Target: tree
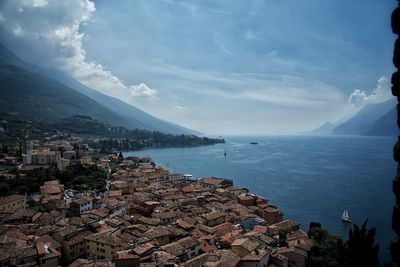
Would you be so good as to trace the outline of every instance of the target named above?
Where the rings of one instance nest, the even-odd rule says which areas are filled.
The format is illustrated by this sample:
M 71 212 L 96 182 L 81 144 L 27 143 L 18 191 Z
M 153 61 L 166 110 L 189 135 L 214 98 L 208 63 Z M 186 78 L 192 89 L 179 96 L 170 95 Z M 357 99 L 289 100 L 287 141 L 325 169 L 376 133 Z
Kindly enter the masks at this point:
M 314 227 L 310 229 L 308 234 L 312 241 L 313 245 L 309 253 L 309 267 L 343 267 L 344 257 L 346 247 L 346 243 L 341 237 L 337 236 L 330 235 L 327 231 L 318 227 Z
M 375 244 L 375 240 L 376 228 L 374 227 L 367 229 L 367 224 L 368 220 L 365 220 L 360 229 L 359 225 L 353 224 L 353 225 L 349 232 L 349 239 L 347 242 L 346 256 L 345 263 L 345 267 L 359 266 L 368 267 L 379 267 L 379 260 L 378 255 L 379 249 L 379 245 Z
M 283 229 L 279 231 L 279 246 L 282 247 L 286 247 L 288 244 L 287 236 L 289 232 L 288 230 L 284 229 Z

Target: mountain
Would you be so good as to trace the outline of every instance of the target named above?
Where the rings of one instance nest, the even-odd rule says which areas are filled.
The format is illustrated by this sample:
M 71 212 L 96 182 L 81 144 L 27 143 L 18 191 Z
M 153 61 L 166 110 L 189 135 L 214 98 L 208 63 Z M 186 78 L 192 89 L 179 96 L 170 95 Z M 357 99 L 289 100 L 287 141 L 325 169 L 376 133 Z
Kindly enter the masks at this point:
M 369 127 L 364 133 L 364 135 L 377 136 L 395 136 L 399 134 L 399 130 L 396 121 L 397 123 L 397 110 L 398 109 L 394 108 L 377 120 L 372 123 Z
M 30 118 L 46 122 L 55 121 L 60 119 L 78 114 L 83 115 L 88 115 L 116 126 L 125 125 L 127 122 L 117 114 L 112 112 L 88 97 L 77 92 L 56 81 L 36 73 L 28 71 L 14 65 L 5 65 L 0 61 L 0 111 L 16 113 L 25 118 Z
M 327 122 L 315 129 L 310 132 L 309 133 L 309 134 L 324 135 L 328 135 L 332 133 L 332 131 L 336 126 L 336 124 L 333 124 L 329 122 Z
M 23 62 L 7 48 L 0 44 L 0 82 L 2 85 L 0 88 L 0 112 L 10 112 L 17 113 L 23 117 L 27 118 L 31 118 L 45 122 L 50 122 L 76 115 L 86 115 L 107 123 L 113 126 L 123 126 L 130 129 L 138 128 L 177 134 L 192 134 L 199 133 L 189 129 L 158 119 L 146 113 L 115 98 L 106 96 L 79 83 L 66 75 L 59 72 L 55 72 L 43 71 L 36 67 Z
M 395 107 L 396 103 L 396 99 L 394 98 L 382 103 L 372 104 L 368 104 L 364 107 L 354 116 L 343 123 L 334 128 L 332 131 L 333 134 L 352 135 L 366 135 L 370 130 L 374 122 L 380 119 Z
M 77 91 L 87 96 L 133 123 L 130 125 L 125 125 L 125 127 L 131 128 L 140 128 L 149 130 L 175 134 L 194 134 L 199 135 L 201 133 L 157 118 L 133 106 L 128 104 L 123 101 L 113 97 L 105 95 L 84 85 L 66 74 L 56 70 L 44 70 L 43 73 L 47 76 L 57 80 Z

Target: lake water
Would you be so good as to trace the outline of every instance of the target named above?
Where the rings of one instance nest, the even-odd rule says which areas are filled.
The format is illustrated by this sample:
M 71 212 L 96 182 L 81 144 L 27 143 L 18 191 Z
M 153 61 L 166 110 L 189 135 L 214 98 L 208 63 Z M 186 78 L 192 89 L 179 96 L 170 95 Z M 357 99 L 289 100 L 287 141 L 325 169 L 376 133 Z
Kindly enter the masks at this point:
M 332 233 L 346 237 L 350 226 L 341 222 L 341 215 L 344 209 L 348 209 L 350 217 L 353 222 L 360 224 L 368 217 L 368 225 L 377 227 L 377 240 L 380 244 L 381 259 L 386 260 L 389 256 L 388 246 L 394 235 L 391 229 L 391 212 L 394 199 L 391 189 L 391 181 L 395 173 L 396 166 L 392 156 L 392 148 L 396 139 L 392 137 L 342 137 L 281 136 L 277 137 L 225 137 L 226 144 L 199 147 L 181 148 L 150 149 L 141 151 L 125 152 L 124 155 L 151 156 L 157 164 L 172 171 L 191 174 L 196 178 L 211 176 L 233 179 L 235 186 L 248 188 L 251 192 L 267 198 L 270 202 L 276 204 L 286 217 L 300 222 L 303 230 L 307 231 L 310 221 L 318 221 Z M 250 145 L 250 141 L 256 141 L 259 145 Z M 225 148 L 228 154 L 224 158 Z

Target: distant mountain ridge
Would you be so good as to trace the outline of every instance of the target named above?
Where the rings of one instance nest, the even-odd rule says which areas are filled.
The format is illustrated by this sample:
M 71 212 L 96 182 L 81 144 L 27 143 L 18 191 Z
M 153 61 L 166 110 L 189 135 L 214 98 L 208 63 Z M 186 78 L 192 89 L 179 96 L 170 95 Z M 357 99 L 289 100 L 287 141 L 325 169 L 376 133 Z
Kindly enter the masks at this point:
M 397 124 L 397 110 L 398 109 L 394 108 L 377 120 L 372 123 L 369 127 L 364 133 L 365 135 L 376 136 L 392 136 L 396 135 L 396 137 L 399 133 L 399 130 Z
M 387 114 L 391 110 L 395 107 L 396 101 L 394 98 L 389 100 L 382 103 L 368 104 L 352 117 L 332 130 L 332 134 L 347 135 L 368 135 L 373 123 L 381 118 Z
M 176 134 L 198 134 L 200 133 L 156 118 L 118 99 L 104 95 L 83 85 L 77 81 L 63 73 L 55 71 L 44 71 L 21 61 L 18 57 L 0 43 L 0 81 L 2 86 L 0 88 L 0 111 L 7 112 L 15 112 L 26 118 L 31 118 L 44 121 L 53 121 L 75 115 L 88 115 L 94 118 L 114 126 L 123 126 L 130 129 L 137 128 Z
M 201 133 L 157 118 L 131 105 L 130 105 L 119 99 L 109 96 L 103 94 L 84 85 L 66 74 L 56 70 L 43 70 L 42 73 L 47 76 L 57 80 L 77 91 L 87 96 L 116 113 L 133 123 L 134 128 L 141 128 L 154 131 L 159 131 L 177 134 L 183 133 L 196 134 L 201 134 Z
M 310 132 L 309 133 L 317 135 L 327 135 L 331 134 L 332 130 L 336 127 L 336 125 L 330 122 L 327 122 L 315 129 Z
M 338 123 L 334 124 L 327 122 L 307 134 L 326 135 L 332 134 L 337 135 L 354 135 L 377 136 L 393 136 L 398 135 L 399 131 L 396 124 L 397 118 L 396 105 L 396 101 L 394 98 L 382 103 L 368 104 L 356 113 L 355 115 L 344 122 L 339 124 Z

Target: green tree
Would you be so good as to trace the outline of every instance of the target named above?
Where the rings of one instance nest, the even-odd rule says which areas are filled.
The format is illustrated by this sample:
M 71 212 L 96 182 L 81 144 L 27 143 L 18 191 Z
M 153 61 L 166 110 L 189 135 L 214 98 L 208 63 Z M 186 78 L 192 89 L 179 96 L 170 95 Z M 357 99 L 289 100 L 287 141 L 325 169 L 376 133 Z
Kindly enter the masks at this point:
M 327 231 L 318 227 L 314 227 L 316 228 L 311 228 L 308 234 L 312 241 L 313 245 L 309 253 L 309 267 L 343 267 L 344 258 L 346 247 L 346 243 L 341 237 L 337 236 L 330 235 Z
M 375 244 L 375 240 L 376 228 L 374 227 L 367 229 L 367 224 L 368 220 L 365 220 L 360 229 L 359 225 L 353 224 L 353 226 L 349 232 L 349 239 L 347 243 L 345 267 L 359 266 L 368 267 L 379 267 L 379 260 L 378 255 L 379 249 L 379 245 Z

